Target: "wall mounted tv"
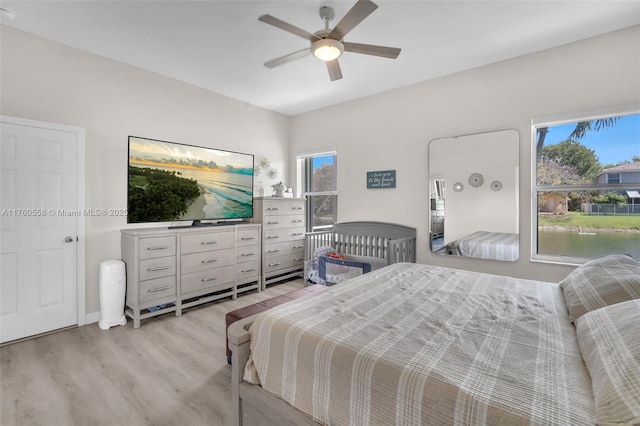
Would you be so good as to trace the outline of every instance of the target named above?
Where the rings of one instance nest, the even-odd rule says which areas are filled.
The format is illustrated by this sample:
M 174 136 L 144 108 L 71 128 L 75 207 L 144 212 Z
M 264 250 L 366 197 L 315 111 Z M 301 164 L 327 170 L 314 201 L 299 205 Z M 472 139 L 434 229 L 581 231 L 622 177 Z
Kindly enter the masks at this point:
M 253 181 L 254 155 L 216 149 L 182 144 L 138 137 L 128 136 L 128 223 L 155 222 L 191 221 L 194 225 L 206 223 L 201 221 L 205 220 L 212 224 L 251 218 L 253 214 Z

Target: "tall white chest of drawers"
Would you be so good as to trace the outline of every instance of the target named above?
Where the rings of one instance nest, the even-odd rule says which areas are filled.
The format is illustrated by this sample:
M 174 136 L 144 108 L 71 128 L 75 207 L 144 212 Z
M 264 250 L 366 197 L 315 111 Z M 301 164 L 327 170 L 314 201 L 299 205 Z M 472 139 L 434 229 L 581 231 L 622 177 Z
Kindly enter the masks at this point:
M 260 197 L 254 199 L 254 215 L 253 222 L 262 224 L 262 281 L 263 289 L 269 284 L 288 278 L 303 275 L 304 259 L 305 211 L 305 200 L 300 198 Z
M 212 227 L 126 229 L 121 231 L 122 257 L 126 264 L 127 274 L 126 307 L 124 312 L 134 320 L 134 328 L 139 328 L 141 319 L 175 311 L 178 317 L 185 308 L 231 296 L 234 300 L 239 293 L 254 289 L 261 290 L 260 256 L 261 250 L 261 226 L 257 224 L 237 224 Z

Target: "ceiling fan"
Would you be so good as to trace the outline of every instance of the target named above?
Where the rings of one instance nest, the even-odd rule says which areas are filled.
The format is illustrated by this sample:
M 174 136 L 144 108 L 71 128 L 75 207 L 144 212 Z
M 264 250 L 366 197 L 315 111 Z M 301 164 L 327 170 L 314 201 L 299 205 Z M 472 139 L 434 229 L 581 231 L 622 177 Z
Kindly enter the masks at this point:
M 359 0 L 338 23 L 333 29 L 329 29 L 329 22 L 336 16 L 333 8 L 326 6 L 320 8 L 320 16 L 325 24 L 325 28 L 312 34 L 306 31 L 267 14 L 259 17 L 259 21 L 263 22 L 304 38 L 312 42 L 310 47 L 267 61 L 264 65 L 269 68 L 273 68 L 306 56 L 311 53 L 318 58 L 326 62 L 331 82 L 343 78 L 338 59 L 345 52 L 351 52 L 395 59 L 402 49 L 368 44 L 354 43 L 343 41 L 343 37 L 379 7 L 370 0 Z

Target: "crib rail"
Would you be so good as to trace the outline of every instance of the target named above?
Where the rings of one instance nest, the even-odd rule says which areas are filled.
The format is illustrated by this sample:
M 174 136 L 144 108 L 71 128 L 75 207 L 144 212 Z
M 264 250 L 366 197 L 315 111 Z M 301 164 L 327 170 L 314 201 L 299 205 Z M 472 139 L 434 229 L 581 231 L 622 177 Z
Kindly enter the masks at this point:
M 328 231 L 323 231 L 307 232 L 305 235 L 304 254 L 305 262 L 312 260 L 314 251 L 318 248 L 324 246 L 333 246 L 333 230 L 326 230 Z
M 339 253 L 361 256 L 377 257 L 380 258 L 388 259 L 388 255 L 389 239 L 384 237 L 376 237 L 360 235 L 352 235 L 335 233 L 333 248 Z
M 398 239 L 390 240 L 389 259 L 389 264 L 404 262 L 416 262 L 416 237 L 410 237 Z
M 348 222 L 336 224 L 333 230 L 310 232 L 305 234 L 305 263 L 312 261 L 314 251 L 319 247 L 330 246 L 340 253 L 349 255 L 366 256 L 386 259 L 388 264 L 403 262 L 416 262 L 416 242 L 415 229 L 399 225 L 377 222 Z

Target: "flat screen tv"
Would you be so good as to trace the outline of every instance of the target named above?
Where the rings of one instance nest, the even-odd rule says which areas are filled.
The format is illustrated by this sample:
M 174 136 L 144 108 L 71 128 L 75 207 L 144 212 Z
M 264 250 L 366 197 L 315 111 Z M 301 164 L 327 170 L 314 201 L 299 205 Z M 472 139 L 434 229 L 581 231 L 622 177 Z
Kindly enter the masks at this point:
M 193 225 L 210 223 L 214 224 L 251 218 L 253 214 L 253 181 L 254 159 L 253 155 L 212 148 L 201 147 L 158 140 L 129 136 L 128 141 L 128 223 L 193 221 Z

